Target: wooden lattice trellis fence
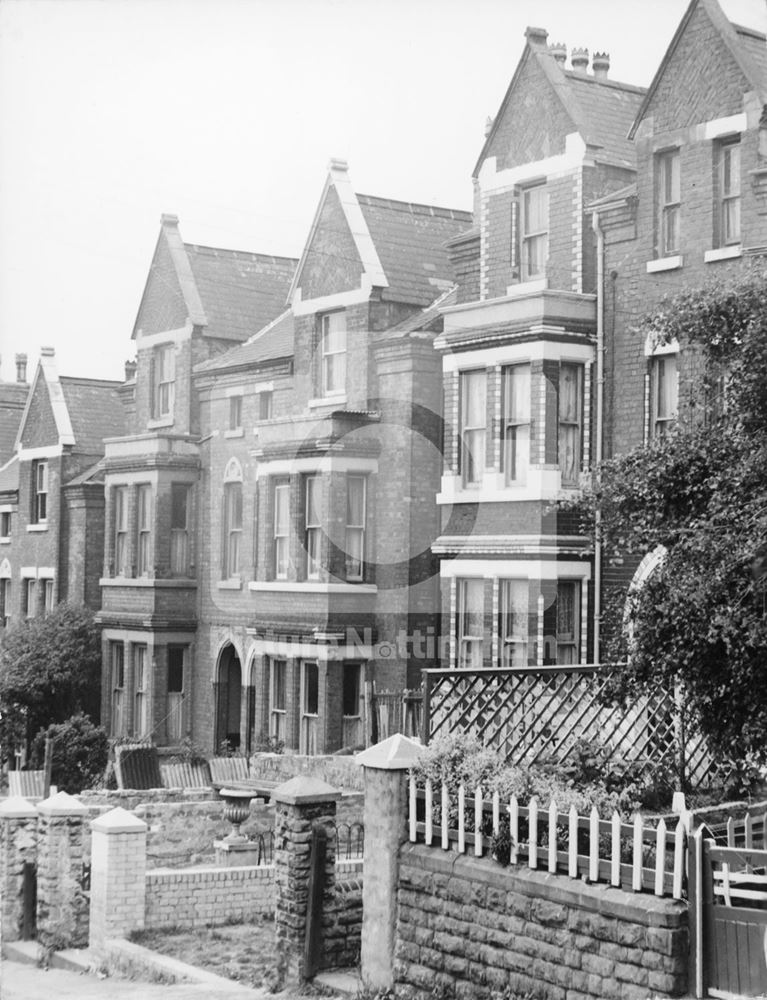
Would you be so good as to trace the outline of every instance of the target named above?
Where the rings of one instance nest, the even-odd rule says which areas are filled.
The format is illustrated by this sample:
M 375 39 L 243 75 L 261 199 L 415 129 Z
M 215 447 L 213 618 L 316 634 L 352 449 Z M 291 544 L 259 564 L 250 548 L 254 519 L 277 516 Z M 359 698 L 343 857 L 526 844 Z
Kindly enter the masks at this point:
M 461 731 L 476 735 L 484 744 L 496 748 L 511 764 L 530 765 L 551 758 L 564 760 L 578 740 L 595 740 L 604 745 L 615 759 L 647 761 L 649 766 L 670 766 L 690 787 L 702 787 L 726 777 L 690 719 L 685 717 L 672 693 L 661 691 L 641 697 L 628 706 L 611 704 L 605 696 L 610 669 L 603 666 L 556 667 L 522 669 L 424 670 L 423 679 L 422 739 L 427 743 L 439 734 Z

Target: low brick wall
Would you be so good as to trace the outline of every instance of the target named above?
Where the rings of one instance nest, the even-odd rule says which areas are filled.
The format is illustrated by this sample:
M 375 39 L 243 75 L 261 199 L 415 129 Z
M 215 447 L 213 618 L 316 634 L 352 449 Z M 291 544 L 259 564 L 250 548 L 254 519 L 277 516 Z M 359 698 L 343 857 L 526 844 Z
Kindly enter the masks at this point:
M 274 866 L 223 867 L 203 867 L 183 870 L 157 869 L 146 873 L 146 895 L 145 924 L 148 929 L 189 928 L 211 925 L 222 925 L 229 922 L 250 922 L 274 914 Z
M 310 756 L 287 753 L 283 754 L 255 754 L 249 761 L 251 775 L 268 781 L 283 782 L 298 775 L 317 778 L 344 792 L 356 791 L 361 793 L 364 789 L 363 769 L 355 763 L 354 757 L 350 755 L 328 755 Z
M 535 989 L 547 1000 L 647 1000 L 647 996 L 680 996 L 687 991 L 688 919 L 686 903 L 586 883 L 525 868 L 504 868 L 493 861 L 448 853 L 420 845 L 405 844 L 401 850 L 395 974 L 398 995 L 407 998 L 428 998 L 436 988 L 470 1000 L 508 987 L 521 993 Z

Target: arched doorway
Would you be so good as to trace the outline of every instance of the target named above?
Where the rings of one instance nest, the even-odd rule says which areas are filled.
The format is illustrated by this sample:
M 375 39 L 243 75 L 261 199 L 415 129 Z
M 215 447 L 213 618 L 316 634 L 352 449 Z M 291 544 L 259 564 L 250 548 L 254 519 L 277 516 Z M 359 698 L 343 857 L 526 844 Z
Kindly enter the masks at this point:
M 217 672 L 216 693 L 216 719 L 214 751 L 220 753 L 223 743 L 227 742 L 230 750 L 240 749 L 241 738 L 240 733 L 240 720 L 242 689 L 242 677 L 240 660 L 235 648 L 228 643 L 220 653 Z

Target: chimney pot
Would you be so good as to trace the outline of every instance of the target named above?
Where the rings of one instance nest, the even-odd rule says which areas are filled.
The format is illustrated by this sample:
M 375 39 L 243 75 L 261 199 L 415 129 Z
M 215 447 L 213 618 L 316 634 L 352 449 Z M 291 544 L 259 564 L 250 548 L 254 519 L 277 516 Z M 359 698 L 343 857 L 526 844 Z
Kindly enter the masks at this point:
M 134 360 L 126 360 L 124 365 L 125 375 L 125 382 L 130 382 L 135 378 L 137 367 L 137 362 Z
M 567 48 L 565 43 L 556 43 L 549 46 L 549 51 L 559 66 L 564 68 L 567 56 Z
M 485 139 L 489 136 L 494 124 L 494 119 L 492 116 L 488 116 L 485 124 L 484 133 Z
M 548 32 L 542 28 L 528 26 L 525 31 L 525 36 L 529 45 L 536 47 L 546 46 L 548 36 Z
M 40 351 L 41 357 L 48 357 L 52 358 L 55 357 L 55 348 L 52 346 L 41 346 Z
M 175 214 L 163 213 L 161 216 L 161 225 L 178 226 L 179 222 L 179 217 Z
M 600 79 L 607 79 L 610 67 L 610 58 L 609 53 L 603 53 L 595 52 L 592 61 L 592 68 L 595 78 Z
M 26 383 L 27 355 L 26 353 L 19 353 L 15 355 L 16 371 L 16 380 L 20 383 Z
M 573 48 L 571 55 L 571 63 L 573 71 L 582 75 L 586 75 L 589 62 L 589 53 L 587 48 Z

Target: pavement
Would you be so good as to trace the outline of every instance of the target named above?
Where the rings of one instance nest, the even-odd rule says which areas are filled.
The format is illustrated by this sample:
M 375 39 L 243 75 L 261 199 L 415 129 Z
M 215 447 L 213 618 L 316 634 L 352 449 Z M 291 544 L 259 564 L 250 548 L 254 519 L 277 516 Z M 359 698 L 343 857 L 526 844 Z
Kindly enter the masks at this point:
M 0 964 L 0 1000 L 110 1000 L 192 1000 L 242 1000 L 268 997 L 266 990 L 248 990 L 233 983 L 231 988 L 214 989 L 207 983 L 164 985 L 146 983 L 111 977 L 100 978 L 95 974 L 81 973 L 55 968 L 46 971 L 36 966 L 5 959 Z

